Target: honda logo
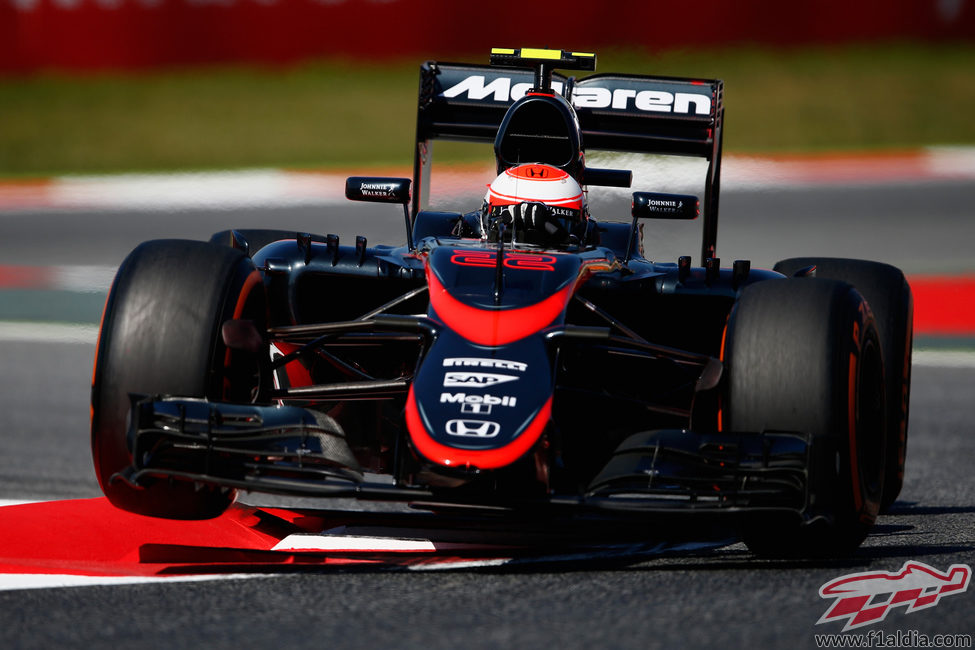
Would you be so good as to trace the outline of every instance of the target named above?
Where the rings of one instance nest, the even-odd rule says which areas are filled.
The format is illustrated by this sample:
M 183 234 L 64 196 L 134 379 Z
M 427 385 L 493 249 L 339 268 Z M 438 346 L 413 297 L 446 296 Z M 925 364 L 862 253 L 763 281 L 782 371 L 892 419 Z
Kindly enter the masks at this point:
M 453 419 L 446 422 L 446 432 L 453 436 L 483 438 L 492 438 L 497 436 L 500 432 L 500 424 L 490 421 Z

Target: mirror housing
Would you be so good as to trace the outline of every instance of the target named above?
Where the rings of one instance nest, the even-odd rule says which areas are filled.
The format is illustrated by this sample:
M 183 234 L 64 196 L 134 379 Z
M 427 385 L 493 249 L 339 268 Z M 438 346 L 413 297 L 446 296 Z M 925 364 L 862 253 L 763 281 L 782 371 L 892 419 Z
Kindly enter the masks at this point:
M 406 237 L 408 249 L 412 252 L 416 251 L 413 237 L 409 206 L 411 197 L 410 192 L 412 180 L 407 178 L 381 177 L 348 177 L 346 182 L 345 193 L 346 198 L 355 201 L 401 204 L 403 208 L 406 230 Z
M 627 188 L 631 186 L 632 182 L 632 172 L 628 170 L 597 168 L 590 168 L 586 167 L 583 172 L 583 185 L 607 187 L 622 187 Z
M 641 218 L 691 220 L 696 219 L 700 213 L 700 203 L 698 197 L 691 195 L 670 194 L 653 192 L 633 192 L 631 213 L 634 220 Z
M 358 201 L 401 204 L 408 204 L 410 200 L 411 179 L 405 178 L 377 177 L 347 177 L 345 189 L 345 195 L 347 199 Z

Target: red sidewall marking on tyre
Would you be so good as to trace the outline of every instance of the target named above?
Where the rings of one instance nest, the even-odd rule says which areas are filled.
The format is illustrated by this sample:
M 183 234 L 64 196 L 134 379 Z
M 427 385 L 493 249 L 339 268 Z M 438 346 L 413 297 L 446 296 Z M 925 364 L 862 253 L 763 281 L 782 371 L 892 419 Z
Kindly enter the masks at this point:
M 857 430 L 856 414 L 857 408 L 857 378 L 858 360 L 855 352 L 851 352 L 849 358 L 848 399 L 848 431 L 850 467 L 850 472 L 855 509 L 859 514 L 863 504 L 858 467 Z
M 259 271 L 255 269 L 246 278 L 236 302 L 233 313 L 233 319 L 240 319 L 247 302 L 254 287 L 262 283 L 263 278 Z M 229 368 L 232 355 L 230 347 L 226 349 L 224 357 L 224 366 Z

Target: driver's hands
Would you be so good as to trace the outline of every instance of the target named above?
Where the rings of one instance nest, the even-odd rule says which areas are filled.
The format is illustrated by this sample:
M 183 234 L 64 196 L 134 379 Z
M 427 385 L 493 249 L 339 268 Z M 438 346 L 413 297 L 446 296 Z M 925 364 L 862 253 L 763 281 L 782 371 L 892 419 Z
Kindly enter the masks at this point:
M 515 228 L 524 230 L 529 235 L 541 236 L 544 240 L 559 241 L 565 239 L 568 234 L 560 223 L 552 217 L 549 207 L 539 202 L 523 202 L 517 205 L 512 206 Z
M 543 228 L 549 219 L 550 213 L 548 208 L 545 204 L 536 202 L 523 202 L 512 207 L 516 227 L 521 227 L 528 230 L 535 230 Z

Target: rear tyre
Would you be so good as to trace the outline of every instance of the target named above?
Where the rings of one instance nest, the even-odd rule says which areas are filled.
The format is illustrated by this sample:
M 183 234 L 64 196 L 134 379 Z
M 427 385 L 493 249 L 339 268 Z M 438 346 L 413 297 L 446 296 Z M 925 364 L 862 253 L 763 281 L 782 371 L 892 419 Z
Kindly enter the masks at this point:
M 742 532 L 751 551 L 764 556 L 822 557 L 849 554 L 862 542 L 878 513 L 883 488 L 885 436 L 883 366 L 878 335 L 866 302 L 850 285 L 835 281 L 811 278 L 764 281 L 746 288 L 730 315 L 724 352 L 727 371 L 727 383 L 722 417 L 724 430 L 739 432 L 800 432 L 809 435 L 810 449 L 807 461 L 808 496 L 802 520 L 756 520 Z
M 204 519 L 220 515 L 236 497 L 234 491 L 177 480 L 157 480 L 139 489 L 122 480 L 118 474 L 133 464 L 126 432 L 131 394 L 163 394 L 241 402 L 256 401 L 267 373 L 262 371 L 262 355 L 226 349 L 221 336 L 222 322 L 234 318 L 254 320 L 262 332 L 266 320 L 266 299 L 260 275 L 248 258 L 235 249 L 197 241 L 163 240 L 142 243 L 123 262 L 115 278 L 103 316 L 92 381 L 91 422 L 91 446 L 97 478 L 105 495 L 115 506 L 138 514 L 177 519 Z
M 887 455 L 881 512 L 888 510 L 900 494 L 904 479 L 908 428 L 913 332 L 913 300 L 911 290 L 902 272 L 891 265 L 870 261 L 835 258 L 793 258 L 778 262 L 773 269 L 788 276 L 812 265 L 816 266 L 815 277 L 839 280 L 852 284 L 869 304 L 874 317 L 880 339 L 885 368 L 887 415 Z

